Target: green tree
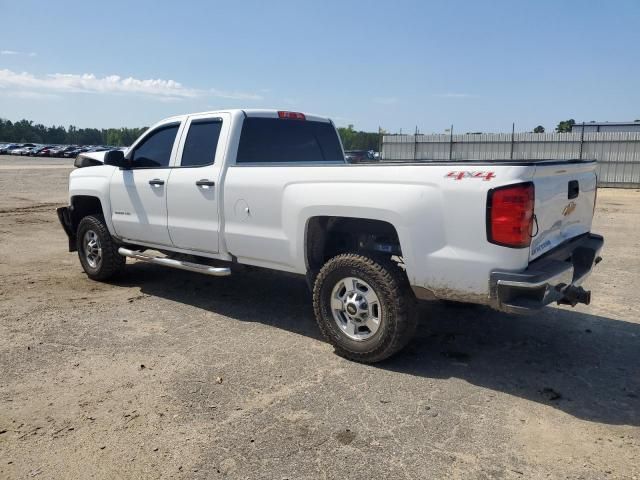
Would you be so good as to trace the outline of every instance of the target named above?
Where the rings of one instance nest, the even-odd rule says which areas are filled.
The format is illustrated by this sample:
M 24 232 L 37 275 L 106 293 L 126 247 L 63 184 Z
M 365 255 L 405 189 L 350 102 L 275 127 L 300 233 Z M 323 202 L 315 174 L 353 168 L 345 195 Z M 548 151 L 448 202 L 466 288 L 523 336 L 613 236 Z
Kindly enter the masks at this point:
M 545 132 L 545 128 L 541 125 L 537 125 L 533 130 L 533 133 L 543 133 Z
M 566 120 L 560 121 L 556 128 L 556 132 L 559 133 L 567 133 L 571 132 L 573 127 L 576 123 L 574 119 L 568 119 L 570 120 Z
M 345 150 L 377 150 L 379 147 L 379 132 L 373 132 L 355 131 L 352 125 L 348 125 L 346 128 L 342 127 L 338 128 L 338 132 L 341 138 Z
M 63 144 L 66 142 L 66 138 L 67 132 L 63 126 L 53 126 L 47 128 L 46 142 L 53 144 Z

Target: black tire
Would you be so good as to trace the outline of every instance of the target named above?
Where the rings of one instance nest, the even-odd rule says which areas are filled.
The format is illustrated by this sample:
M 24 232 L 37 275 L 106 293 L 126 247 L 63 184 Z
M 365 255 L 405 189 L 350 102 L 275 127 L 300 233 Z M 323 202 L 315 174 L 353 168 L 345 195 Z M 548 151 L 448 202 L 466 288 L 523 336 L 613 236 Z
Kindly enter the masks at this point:
M 105 281 L 114 277 L 120 273 L 124 269 L 126 262 L 126 258 L 118 253 L 118 247 L 111 236 L 104 222 L 103 216 L 98 215 L 84 217 L 80 222 L 77 231 L 77 249 L 81 265 L 89 278 L 99 281 Z M 100 261 L 92 261 L 87 254 L 89 250 L 86 245 L 85 236 L 89 232 L 94 232 L 101 250 Z
M 378 362 L 390 357 L 402 349 L 410 340 L 415 332 L 416 322 L 415 300 L 410 291 L 408 281 L 403 271 L 392 260 L 352 253 L 339 255 L 329 260 L 321 269 L 314 283 L 313 301 L 316 320 L 323 335 L 329 343 L 333 345 L 337 354 L 354 361 L 366 363 Z M 331 306 L 332 292 L 338 283 L 346 277 L 355 277 L 363 280 L 373 289 L 379 300 L 381 311 L 379 326 L 376 332 L 364 340 L 354 340 L 342 331 L 334 318 Z

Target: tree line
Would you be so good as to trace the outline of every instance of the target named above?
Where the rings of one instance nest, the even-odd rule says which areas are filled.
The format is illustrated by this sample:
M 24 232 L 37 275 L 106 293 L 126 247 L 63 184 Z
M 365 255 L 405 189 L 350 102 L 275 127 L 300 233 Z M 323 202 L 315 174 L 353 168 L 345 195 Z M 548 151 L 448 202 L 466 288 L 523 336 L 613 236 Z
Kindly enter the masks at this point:
M 576 123 L 574 119 L 570 119 L 568 120 L 564 120 L 559 122 L 555 129 L 555 133 L 568 133 L 572 132 L 572 130 Z M 533 133 L 544 133 L 545 129 L 542 125 L 538 125 L 533 129 Z
M 0 118 L 0 142 L 51 144 L 104 145 L 121 146 L 128 146 L 145 131 L 148 127 L 134 128 L 110 128 L 106 129 L 86 128 L 78 128 L 72 125 L 68 127 L 60 126 L 46 126 L 42 124 L 36 124 L 32 121 L 24 119 L 16 122 Z M 353 125 L 337 128 L 345 150 L 379 150 L 381 135 L 388 133 L 381 129 L 377 132 L 356 131 Z M 576 123 L 574 119 L 560 121 L 554 130 L 559 133 L 571 132 Z M 533 133 L 544 133 L 545 129 L 541 124 L 533 129 Z
M 106 129 L 86 128 L 78 128 L 72 125 L 68 127 L 60 126 L 47 126 L 24 119 L 16 122 L 0 118 L 0 141 L 22 143 L 55 144 L 100 145 L 125 146 L 131 145 L 140 134 L 145 131 L 147 127 L 137 128 L 110 128 Z
M 0 142 L 51 144 L 101 145 L 122 146 L 129 146 L 148 128 L 110 128 L 106 129 L 88 128 L 81 128 L 71 125 L 67 127 L 61 126 L 47 126 L 25 119 L 15 122 L 0 118 Z M 338 128 L 345 150 L 379 150 L 379 133 L 359 131 L 354 130 L 353 124 L 345 128 Z

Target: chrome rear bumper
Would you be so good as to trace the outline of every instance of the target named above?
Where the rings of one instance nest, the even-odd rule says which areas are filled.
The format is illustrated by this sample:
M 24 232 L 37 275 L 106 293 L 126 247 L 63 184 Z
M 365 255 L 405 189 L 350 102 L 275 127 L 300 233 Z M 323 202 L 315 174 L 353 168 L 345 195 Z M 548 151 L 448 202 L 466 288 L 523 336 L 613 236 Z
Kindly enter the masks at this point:
M 491 273 L 490 281 L 491 305 L 498 310 L 516 313 L 526 313 L 535 311 L 553 302 L 575 306 L 578 302 L 588 304 L 590 300 L 590 292 L 586 291 L 580 286 L 590 273 L 593 267 L 601 260 L 600 253 L 604 243 L 603 237 L 595 234 L 586 234 L 568 242 L 530 263 L 527 269 L 521 272 L 515 272 L 496 270 Z

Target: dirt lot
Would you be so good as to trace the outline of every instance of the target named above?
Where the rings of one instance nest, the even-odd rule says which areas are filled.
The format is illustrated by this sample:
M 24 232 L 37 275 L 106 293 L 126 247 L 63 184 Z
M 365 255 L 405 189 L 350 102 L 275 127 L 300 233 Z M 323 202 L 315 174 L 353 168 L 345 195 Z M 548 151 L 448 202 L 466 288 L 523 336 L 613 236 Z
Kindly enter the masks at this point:
M 275 479 L 576 478 L 640 478 L 640 191 L 600 190 L 594 230 L 606 235 L 605 259 L 586 285 L 594 290 L 592 306 L 573 309 L 552 307 L 533 317 L 516 317 L 481 308 L 436 304 L 424 309 L 417 338 L 400 356 L 377 366 L 355 365 L 336 356 L 318 336 L 304 280 L 260 270 L 218 279 L 131 262 L 125 278 L 112 284 L 92 283 L 82 272 L 75 254 L 66 252 L 66 238 L 58 224 L 53 207 L 65 202 L 70 161 L 15 158 L 0 156 L 0 478 L 256 478 Z

